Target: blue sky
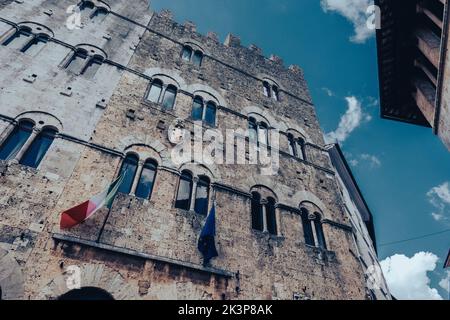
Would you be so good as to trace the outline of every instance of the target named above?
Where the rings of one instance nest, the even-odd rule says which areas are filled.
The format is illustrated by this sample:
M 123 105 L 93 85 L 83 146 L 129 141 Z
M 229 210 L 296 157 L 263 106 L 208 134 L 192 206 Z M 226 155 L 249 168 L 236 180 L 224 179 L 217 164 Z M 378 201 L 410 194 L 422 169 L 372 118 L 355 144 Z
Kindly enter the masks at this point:
M 241 36 L 243 45 L 254 43 L 263 49 L 265 55 L 275 54 L 281 56 L 287 65 L 298 64 L 303 68 L 324 133 L 334 132 L 339 138 L 348 161 L 353 165 L 353 172 L 374 216 L 378 245 L 450 229 L 450 195 L 446 183 L 450 181 L 450 154 L 438 138 L 428 129 L 380 119 L 379 115 L 376 46 L 374 36 L 354 42 L 355 26 L 364 32 L 365 9 L 371 0 L 218 0 L 152 0 L 152 8 L 157 11 L 166 8 L 172 11 L 176 20 L 181 23 L 190 20 L 196 22 L 198 31 L 205 34 L 209 31 L 217 32 L 223 41 L 228 32 Z M 436 236 L 399 244 L 379 247 L 380 260 L 399 254 L 403 255 L 391 260 L 393 284 L 398 295 L 406 297 L 411 291 L 416 290 L 410 297 L 421 298 L 436 297 L 437 291 L 443 298 L 448 295 L 438 284 L 445 277 L 442 265 L 450 246 L 450 232 Z M 410 277 L 402 280 L 395 274 L 410 269 Z M 344 120 L 349 120 L 338 129 L 341 119 L 350 107 L 352 111 Z M 415 289 L 408 288 L 412 282 L 417 284 Z M 433 255 L 417 254 L 430 251 Z M 429 276 L 431 283 L 426 283 Z

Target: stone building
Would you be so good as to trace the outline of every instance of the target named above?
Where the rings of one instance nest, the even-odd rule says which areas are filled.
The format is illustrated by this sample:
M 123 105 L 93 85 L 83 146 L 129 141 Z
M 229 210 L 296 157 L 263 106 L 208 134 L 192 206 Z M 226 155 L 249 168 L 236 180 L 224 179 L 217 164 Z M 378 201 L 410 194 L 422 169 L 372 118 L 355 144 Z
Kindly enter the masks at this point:
M 342 151 L 338 144 L 328 146 L 331 160 L 336 172 L 336 176 L 344 204 L 344 208 L 354 232 L 354 240 L 356 244 L 356 252 L 351 252 L 358 257 L 365 274 L 366 284 L 366 291 L 369 299 L 378 300 L 390 300 L 392 299 L 377 256 L 376 237 L 373 216 L 361 192 Z
M 265 57 L 257 46 L 243 47 L 236 36 L 229 35 L 223 45 L 214 33 L 200 35 L 192 22 L 177 24 L 169 12 L 153 13 L 145 0 L 122 1 L 16 0 L 0 2 L 0 195 L 0 285 L 2 299 L 53 299 L 79 296 L 127 299 L 366 299 L 364 271 L 357 256 L 352 227 L 345 210 L 336 175 L 330 160 L 301 69 L 296 66 L 286 67 L 278 56 Z M 197 131 L 249 130 L 249 136 L 233 134 L 231 146 L 218 150 L 228 154 L 233 151 L 248 164 L 193 162 L 177 163 L 173 158 L 174 139 L 169 139 L 171 130 Z M 78 227 L 63 231 L 59 225 L 61 212 L 77 205 L 102 191 L 122 173 L 126 177 L 110 211 L 104 208 Z M 216 205 L 216 244 L 219 255 L 205 266 L 196 244 L 214 198 Z M 269 166 L 276 164 L 276 174 L 269 174 L 260 163 L 250 164 L 254 148 L 261 154 L 267 147 L 271 155 L 280 155 Z M 278 135 L 280 143 L 271 143 Z
M 450 72 L 448 51 L 449 45 L 449 22 L 450 14 L 448 8 L 449 3 L 445 0 L 410 0 L 406 1 L 384 0 L 375 0 L 375 4 L 379 6 L 381 15 L 381 29 L 377 30 L 378 61 L 379 69 L 381 116 L 384 118 L 413 124 L 432 128 L 434 134 L 438 135 L 450 151 Z

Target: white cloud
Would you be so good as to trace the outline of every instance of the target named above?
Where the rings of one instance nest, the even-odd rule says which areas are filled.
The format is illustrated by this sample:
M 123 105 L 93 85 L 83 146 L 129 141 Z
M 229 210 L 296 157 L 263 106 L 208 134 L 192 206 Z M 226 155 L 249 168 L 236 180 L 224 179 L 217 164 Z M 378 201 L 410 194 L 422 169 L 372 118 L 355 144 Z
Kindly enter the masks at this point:
M 356 159 L 353 159 L 349 160 L 350 165 L 353 167 L 357 167 L 359 165 L 359 161 Z
M 401 300 L 442 300 L 442 298 L 439 294 L 437 289 L 429 287 L 431 281 L 427 273 L 435 270 L 439 258 L 434 254 L 427 252 L 420 252 L 415 254 L 412 258 L 408 258 L 407 256 L 398 254 L 381 261 L 381 266 L 390 290 L 394 297 Z
M 366 161 L 366 163 L 368 163 L 371 168 L 377 168 L 381 167 L 381 161 L 377 156 L 369 154 L 363 154 L 360 156 L 362 160 Z
M 371 117 L 363 113 L 360 101 L 356 97 L 352 96 L 345 98 L 348 105 L 346 113 L 341 117 L 339 125 L 336 130 L 325 135 L 325 139 L 327 143 L 333 143 L 337 142 L 341 144 L 345 141 L 354 130 L 360 126 L 363 120 L 370 121 Z
M 439 284 L 439 285 L 442 289 L 448 293 L 450 289 L 450 271 L 447 271 L 447 276 L 440 281 Z
M 350 39 L 352 42 L 359 43 L 364 43 L 368 39 L 374 34 L 374 30 L 369 28 L 367 25 L 368 18 L 367 13 L 368 8 L 373 4 L 373 0 L 321 0 L 321 4 L 322 8 L 325 12 L 334 11 L 340 14 L 350 21 L 353 24 L 355 33 Z
M 333 91 L 331 89 L 324 87 L 322 89 L 329 97 L 333 97 L 335 95 Z
M 438 211 L 431 213 L 432 217 L 437 221 L 445 222 L 450 223 L 450 182 L 446 182 L 431 189 L 427 194 L 428 199 L 431 205 Z
M 345 153 L 346 158 L 348 159 L 348 163 L 353 167 L 363 166 L 372 169 L 380 168 L 382 164 L 382 163 L 378 156 L 366 153 L 363 153 L 355 156 L 354 154 L 350 153 Z

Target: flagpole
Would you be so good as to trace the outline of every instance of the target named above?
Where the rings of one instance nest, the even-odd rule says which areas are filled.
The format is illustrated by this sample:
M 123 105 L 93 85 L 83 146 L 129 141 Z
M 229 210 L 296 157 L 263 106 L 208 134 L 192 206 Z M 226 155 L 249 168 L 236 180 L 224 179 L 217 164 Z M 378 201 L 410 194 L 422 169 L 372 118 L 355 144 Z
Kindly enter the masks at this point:
M 112 210 L 112 205 L 108 210 L 108 211 L 102 226 L 99 232 L 96 242 L 99 243 L 100 243 L 100 240 L 107 223 L 108 220 Z
M 108 208 L 108 211 L 104 221 L 98 235 L 96 242 L 99 243 L 100 243 L 101 237 L 103 233 L 112 210 L 114 201 L 117 194 L 117 192 L 114 196 L 110 205 Z M 120 183 L 121 184 L 123 183 L 123 179 L 127 174 L 129 169 L 126 170 L 126 171 L 122 173 L 122 175 Z

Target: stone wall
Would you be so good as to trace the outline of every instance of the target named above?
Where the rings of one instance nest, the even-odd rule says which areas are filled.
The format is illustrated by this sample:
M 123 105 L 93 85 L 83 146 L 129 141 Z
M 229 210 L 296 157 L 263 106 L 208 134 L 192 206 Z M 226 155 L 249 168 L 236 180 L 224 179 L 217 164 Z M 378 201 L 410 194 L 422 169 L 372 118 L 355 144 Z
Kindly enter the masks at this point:
M 0 46 L 0 61 L 6 68 L 0 79 L 3 90 L 0 95 L 1 113 L 0 129 L 6 132 L 25 112 L 34 111 L 30 117 L 59 122 L 60 133 L 38 168 L 30 169 L 13 162 L 0 161 L 0 247 L 10 252 L 23 269 L 23 297 L 31 299 L 54 299 L 68 291 L 68 266 L 79 266 L 82 286 L 102 287 L 118 299 L 292 299 L 294 295 L 314 299 L 363 299 L 365 295 L 363 272 L 357 259 L 349 250 L 354 246 L 341 198 L 308 90 L 301 70 L 296 66 L 286 67 L 278 57 L 265 58 L 256 47 L 243 48 L 236 37 L 230 35 L 223 46 L 212 33 L 205 36 L 198 34 L 192 24 L 181 25 L 171 20 L 168 11 L 154 16 L 142 9 L 146 1 L 132 2 L 116 1 L 100 27 L 89 24 L 72 34 L 60 26 L 66 14 L 62 9 L 72 1 L 34 1 L 32 5 L 21 4 L 21 15 L 15 21 L 36 19 L 53 27 L 55 36 L 71 45 L 93 42 L 107 52 L 109 61 L 105 62 L 92 80 L 72 75 L 55 63 L 67 56 L 69 48 L 52 41 L 35 58 Z M 263 176 L 259 165 L 233 165 L 175 164 L 169 155 L 173 146 L 167 138 L 169 126 L 176 119 L 182 119 L 187 129 L 192 130 L 191 111 L 193 95 L 199 91 L 208 93 L 218 100 L 217 129 L 247 129 L 248 114 L 258 113 L 269 119 L 271 128 L 282 132 L 280 170 L 276 176 Z M 146 200 L 122 193 L 117 197 L 111 210 L 103 209 L 83 224 L 69 231 L 59 230 L 60 213 L 102 191 L 117 176 L 123 157 L 130 151 L 145 155 L 159 162 L 152 198 Z M 180 172 L 185 169 L 208 175 L 212 182 L 211 191 L 217 197 L 216 240 L 219 256 L 207 266 L 202 266 L 202 258 L 197 249 L 197 241 L 205 218 L 192 212 L 178 209 L 174 206 Z M 264 186 L 276 194 L 278 235 L 271 235 L 251 229 L 250 192 L 253 186 Z M 314 203 L 321 211 L 327 250 L 305 245 L 299 207 L 304 201 Z M 162 75 L 171 78 L 179 87 L 173 111 L 163 111 L 160 105 L 144 100 L 151 80 Z M 306 139 L 307 161 L 289 155 L 286 134 L 292 128 Z M 205 54 L 201 68 L 181 60 L 181 51 L 184 43 L 196 43 Z M 275 81 L 280 87 L 280 102 L 265 97 L 262 92 L 262 79 Z M 9 20 L 19 11 L 18 4 L 14 3 L 0 11 L 0 17 Z M 38 14 L 46 6 L 53 9 L 52 21 Z M 39 75 L 32 84 L 22 80 L 29 71 Z M 61 95 L 61 88 L 72 87 L 72 95 Z M 110 40 L 100 40 L 105 33 L 112 35 Z

